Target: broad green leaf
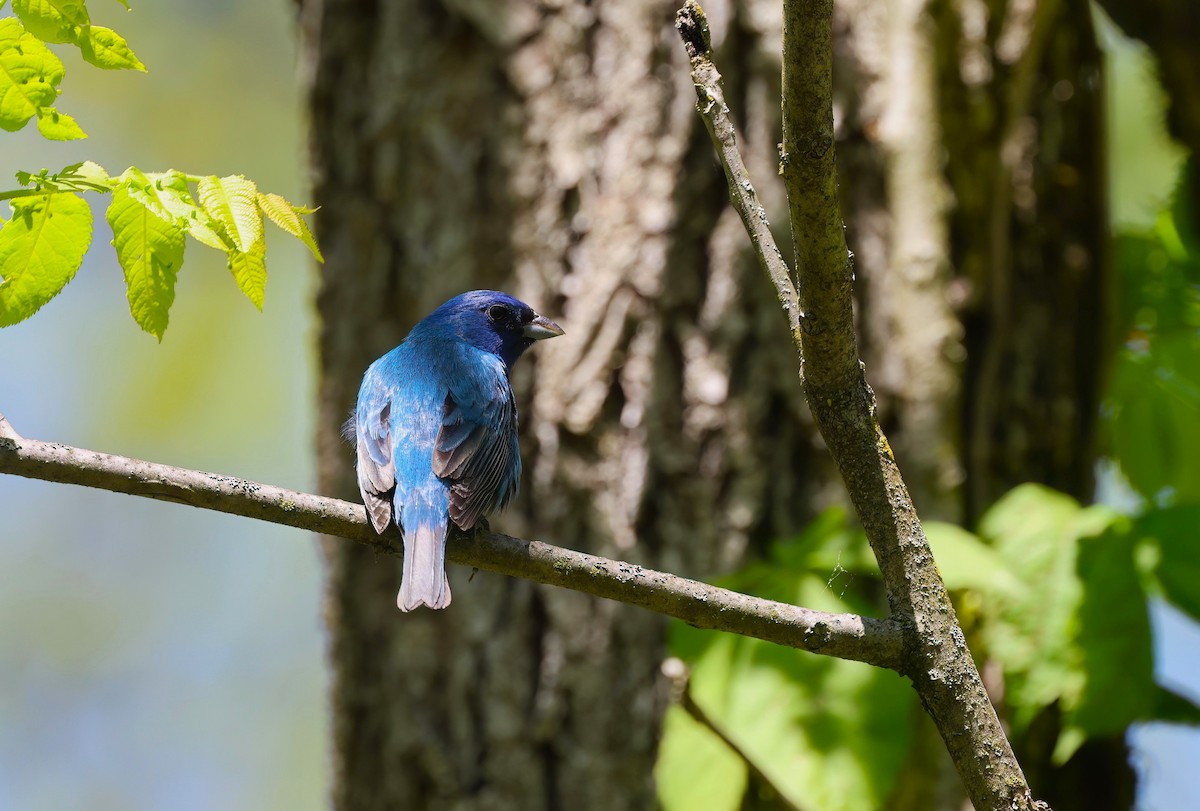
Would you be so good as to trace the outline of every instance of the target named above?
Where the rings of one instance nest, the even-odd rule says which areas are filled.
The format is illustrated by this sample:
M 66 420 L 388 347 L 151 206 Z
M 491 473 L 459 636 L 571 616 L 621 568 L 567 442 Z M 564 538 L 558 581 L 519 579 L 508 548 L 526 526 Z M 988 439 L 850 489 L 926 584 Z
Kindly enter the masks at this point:
M 146 72 L 145 66 L 136 56 L 123 37 L 111 29 L 101 26 L 88 25 L 81 28 L 77 42 L 85 61 L 104 69 L 131 69 Z
M 924 522 L 923 526 L 937 565 L 947 588 L 955 590 L 968 589 L 986 593 L 1010 593 L 1022 589 L 1022 584 L 993 547 L 985 543 L 977 536 L 956 525 L 932 521 Z
M 61 61 L 37 38 L 27 33 L 15 17 L 0 19 L 0 128 L 10 131 L 19 130 L 34 116 L 39 108 L 52 105 L 58 95 L 58 86 L 65 75 Z
M 178 222 L 193 238 L 204 244 L 225 252 L 234 250 L 232 239 L 224 235 L 224 227 L 214 219 L 210 213 L 198 205 L 191 195 L 186 176 L 175 170 L 159 173 L 146 174 L 133 166 L 123 172 L 120 179 L 134 197 L 141 201 L 151 212 L 165 220 Z
M 1181 610 L 1200 622 L 1200 507 L 1190 506 L 1149 511 L 1136 520 L 1133 531 L 1139 537 L 1157 546 L 1159 561 L 1154 573 L 1166 599 Z
M 1115 457 L 1129 483 L 1150 502 L 1179 504 L 1200 503 L 1200 455 L 1194 451 L 1200 444 L 1200 338 L 1193 329 L 1188 329 L 1154 337 L 1147 351 L 1126 350 L 1120 353 L 1113 371 L 1108 400 L 1109 428 Z
M 124 272 L 131 314 L 142 329 L 156 336 L 160 341 L 168 324 L 169 311 L 174 300 L 176 279 L 184 258 L 185 240 L 183 229 L 177 223 L 162 218 L 153 213 L 125 187 L 115 188 L 106 218 L 115 235 L 112 242 Z
M 47 42 L 58 43 L 72 42 L 77 38 L 76 29 L 89 23 L 86 6 L 83 0 L 13 0 L 13 10 L 31 34 Z
M 1068 714 L 1068 723 L 1081 729 L 1089 738 L 1120 734 L 1131 724 L 1149 714 L 1153 703 L 1154 683 L 1151 629 L 1147 608 L 1147 596 L 1142 587 L 1134 556 L 1137 538 L 1129 532 L 1128 521 L 1121 521 L 1096 537 L 1084 538 L 1079 542 L 1078 574 L 1084 586 L 1084 595 L 1079 611 L 1079 628 L 1077 643 L 1081 649 L 1085 683 L 1078 705 Z
M 795 807 L 835 811 L 882 807 L 894 786 L 908 749 L 914 693 L 898 675 L 852 662 L 814 656 L 754 639 L 700 630 L 676 622 L 669 631 L 671 652 L 692 665 L 688 692 L 705 717 L 779 794 Z M 874 613 L 877 607 L 858 595 L 857 583 L 873 584 L 866 568 L 860 578 L 838 561 L 853 561 L 862 535 L 847 529 L 844 513 L 833 509 L 815 520 L 798 539 L 775 545 L 769 561 L 752 565 L 720 582 L 727 587 L 771 599 L 837 612 Z
M 264 214 L 281 229 L 302 241 L 309 249 L 317 260 L 323 263 L 323 257 L 307 224 L 300 215 L 305 210 L 293 205 L 280 195 L 258 193 L 257 198 L 259 207 Z
M 78 270 L 91 239 L 92 219 L 90 208 L 84 198 L 72 193 L 50 193 L 11 200 L 12 216 L 0 231 L 0 326 L 7 326 L 28 318 L 62 290 Z
M 1197 164 L 1195 157 L 1184 164 L 1170 207 L 1160 212 L 1154 228 L 1118 235 L 1116 252 L 1118 327 L 1127 339 L 1115 362 L 1103 411 L 1113 453 L 1130 485 L 1149 501 L 1156 504 L 1200 503 L 1200 456 L 1191 451 L 1200 441 L 1200 233 L 1194 207 Z
M 238 251 L 248 253 L 263 237 L 262 215 L 258 207 L 257 190 L 255 183 L 241 176 L 231 176 L 221 177 L 210 176 L 199 179 L 198 194 L 201 205 L 223 229 L 225 235 L 229 237 Z
M 1025 585 L 1010 594 L 993 594 L 983 607 L 984 619 L 979 632 L 990 655 L 1004 664 L 1006 675 L 1006 699 L 1012 708 L 1015 725 L 1022 730 L 1042 708 L 1056 701 L 1074 703 L 1083 685 L 1080 653 L 1073 643 L 1076 611 L 1083 593 L 1076 571 L 1078 525 L 1085 511 L 1072 498 L 1039 485 L 1022 485 L 1007 493 L 980 519 L 979 534 L 990 541 L 1004 565 Z
M 747 785 L 748 770 L 745 761 L 714 732 L 678 705 L 672 705 L 666 712 L 663 723 L 662 737 L 654 772 L 659 802 L 663 811 L 693 811 L 700 808 L 709 811 L 739 811 Z
M 799 571 L 805 570 L 838 578 L 860 574 L 879 577 L 878 565 L 863 533 L 848 526 L 844 509 L 834 507 L 826 510 L 811 522 L 798 537 L 774 544 L 770 550 L 770 556 L 793 583 Z
M 254 304 L 261 311 L 263 306 L 267 274 L 265 262 L 265 241 L 261 238 L 252 246 L 250 251 L 244 252 L 235 249 L 228 253 L 228 263 L 239 288 Z
M 48 140 L 62 141 L 83 139 L 89 136 L 81 129 L 72 116 L 58 111 L 52 107 L 42 107 L 37 110 L 39 132 Z
M 1052 756 L 1058 763 L 1067 760 L 1088 736 L 1112 734 L 1145 712 L 1151 691 L 1150 636 L 1145 599 L 1134 558 L 1134 540 L 1125 531 L 1125 519 L 1105 507 L 1081 508 L 1073 499 L 1042 486 L 1023 485 L 1010 492 L 988 511 L 980 522 L 980 535 L 991 540 L 997 552 L 1022 585 L 1017 589 L 991 593 L 983 603 L 980 633 L 989 655 L 1004 664 L 1007 699 L 1016 728 L 1021 731 L 1046 707 L 1057 703 L 1065 713 L 1064 726 Z

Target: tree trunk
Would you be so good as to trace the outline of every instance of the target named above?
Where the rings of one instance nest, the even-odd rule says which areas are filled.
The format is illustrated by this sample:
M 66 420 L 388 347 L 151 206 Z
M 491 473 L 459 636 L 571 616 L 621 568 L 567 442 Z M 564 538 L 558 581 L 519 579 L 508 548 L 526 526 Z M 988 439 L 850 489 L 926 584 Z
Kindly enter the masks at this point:
M 395 345 L 414 322 L 451 294 L 475 287 L 505 288 L 560 321 L 568 335 L 531 350 L 516 369 L 526 473 L 520 502 L 492 523 L 512 532 L 703 579 L 733 569 L 771 540 L 792 534 L 843 493 L 802 402 L 786 324 L 755 264 L 695 107 L 686 61 L 672 26 L 676 2 L 614 0 L 598 3 L 460 0 L 300 0 L 319 236 L 326 256 L 320 291 L 319 470 L 324 493 L 355 499 L 351 451 L 338 436 L 368 362 Z M 938 3 L 926 88 L 932 130 L 916 145 L 879 124 L 890 102 L 894 56 L 910 44 L 880 3 L 844 0 L 837 21 L 839 157 L 851 244 L 857 255 L 864 354 L 892 442 L 923 516 L 971 518 L 1017 480 L 1034 477 L 1087 496 L 1101 320 L 1103 203 L 1097 62 L 1084 2 L 1055 3 L 1033 56 L 1018 24 L 1009 62 L 996 25 L 976 32 L 968 3 Z M 335 808 L 624 809 L 653 807 L 652 766 L 667 687 L 660 673 L 666 624 L 659 617 L 621 605 L 484 573 L 450 570 L 455 602 L 446 612 L 397 613 L 398 565 L 340 541 L 326 541 L 334 729 Z M 787 222 L 775 168 L 779 123 L 779 10 L 776 3 L 754 0 L 707 7 L 731 108 L 741 117 L 743 151 L 773 223 Z M 911 177 L 932 177 L 935 205 L 923 220 L 900 217 Z M 1051 94 L 1063 80 L 1075 83 L 1068 103 Z

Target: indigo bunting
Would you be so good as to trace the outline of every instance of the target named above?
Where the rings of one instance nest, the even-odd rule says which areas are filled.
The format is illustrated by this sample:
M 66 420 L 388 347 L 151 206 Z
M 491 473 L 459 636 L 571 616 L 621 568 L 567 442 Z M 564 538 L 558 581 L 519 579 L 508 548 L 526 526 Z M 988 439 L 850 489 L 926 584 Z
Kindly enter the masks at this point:
M 508 373 L 519 356 L 537 340 L 563 335 L 563 329 L 522 302 L 502 292 L 476 290 L 451 298 L 416 325 L 401 344 L 374 362 L 364 374 L 355 412 L 345 427 L 346 437 L 357 444 L 357 480 L 372 526 L 381 535 L 393 519 L 403 532 L 403 575 L 396 604 L 404 612 L 422 605 L 441 610 L 452 601 L 443 561 L 449 520 L 464 530 L 472 528 L 482 516 L 506 506 L 517 492 L 521 471 L 516 407 Z

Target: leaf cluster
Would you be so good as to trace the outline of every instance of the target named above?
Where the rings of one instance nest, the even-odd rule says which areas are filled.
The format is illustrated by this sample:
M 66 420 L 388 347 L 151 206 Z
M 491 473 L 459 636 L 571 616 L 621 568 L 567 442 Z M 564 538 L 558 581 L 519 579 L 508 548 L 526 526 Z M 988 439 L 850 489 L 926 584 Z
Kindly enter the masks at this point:
M 62 290 L 77 272 L 92 237 L 92 214 L 80 191 L 111 192 L 112 199 L 106 214 L 118 260 L 125 274 L 130 311 L 138 325 L 161 340 L 167 324 L 188 237 L 223 252 L 238 287 L 260 310 L 263 305 L 266 281 L 264 219 L 302 241 L 320 261 L 322 256 L 302 215 L 312 212 L 275 194 L 260 192 L 254 182 L 240 175 L 197 177 L 173 170 L 148 174 L 133 166 L 114 178 L 98 165 L 89 161 L 67 167 L 59 173 L 18 173 L 18 181 L 27 189 L 7 193 L 14 216 L 0 228 L 0 325 L 7 326 L 28 318 Z
M 731 811 L 760 804 L 845 811 L 883 807 L 905 761 L 917 696 L 898 674 L 852 661 L 807 655 L 773 644 L 731 634 L 705 631 L 675 622 L 669 636 L 670 651 L 688 666 L 687 699 L 668 710 L 655 776 L 661 804 L 668 811 L 700 808 Z M 877 613 L 873 593 L 880 574 L 863 536 L 847 527 L 844 511 L 833 509 L 820 516 L 800 537 L 774 546 L 767 561 L 754 563 L 719 582 L 721 586 L 775 600 L 835 612 Z
M 1200 708 L 1155 682 L 1148 598 L 1160 596 L 1200 620 L 1200 547 L 1193 539 L 1200 507 L 1156 509 L 1132 519 L 1101 506 L 1083 507 L 1068 496 L 1038 485 L 1022 485 L 1005 496 L 983 516 L 975 534 L 954 525 L 931 523 L 924 525 L 945 583 L 952 590 L 973 651 L 1002 665 L 1005 695 L 999 708 L 1019 738 L 1044 712 L 1058 712 L 1062 727 L 1052 759 L 1065 763 L 1085 740 L 1120 734 L 1133 722 L 1155 720 L 1200 724 Z M 914 695 L 897 675 L 852 662 L 803 655 L 766 642 L 675 624 L 670 635 L 671 650 L 690 670 L 685 699 L 669 709 L 656 775 L 663 808 L 738 809 L 774 796 L 786 807 L 852 811 L 886 807 L 903 769 L 917 711 Z M 768 561 L 752 564 L 721 583 L 731 588 L 829 610 L 868 613 L 878 607 L 879 571 L 862 534 L 849 529 L 840 510 L 825 513 L 799 538 L 774 546 Z
M 1186 163 L 1169 206 L 1159 213 L 1153 229 L 1121 233 L 1116 240 L 1117 288 L 1114 295 L 1121 338 L 1105 403 L 1105 418 L 1111 452 L 1132 488 L 1151 504 L 1200 504 L 1200 458 L 1193 449 L 1200 446 L 1200 215 L 1195 201 L 1200 200 L 1200 165 L 1194 157 Z
M 35 116 L 40 133 L 49 140 L 70 140 L 86 138 L 86 134 L 70 115 L 59 112 L 55 105 L 65 73 L 63 62 L 47 47 L 45 43 L 62 43 L 76 46 L 84 60 L 97 67 L 113 70 L 130 69 L 144 72 L 146 68 L 120 34 L 110 28 L 93 25 L 84 0 L 13 0 L 12 10 L 16 16 L 0 19 L 0 128 L 10 131 L 20 130 Z
M 12 217 L 0 221 L 0 328 L 27 319 L 61 291 L 77 272 L 92 239 L 92 214 L 82 192 L 112 193 L 106 216 L 126 282 L 131 313 L 138 325 L 161 340 L 168 321 L 188 237 L 224 253 L 238 287 L 261 310 L 267 277 L 264 218 L 303 242 L 319 261 L 324 261 L 304 217 L 314 211 L 291 203 L 279 195 L 261 192 L 253 181 L 241 176 L 195 176 L 172 170 L 150 174 L 132 166 L 115 178 L 95 162 L 83 161 L 56 172 L 17 172 L 20 189 L 0 192 L 0 200 L 8 200 Z M 0 18 L 0 129 L 19 130 L 36 116 L 40 132 L 49 139 L 66 140 L 88 137 L 74 120 L 54 106 L 66 70 L 45 43 L 68 43 L 77 46 L 86 61 L 104 69 L 146 69 L 124 39 L 112 29 L 92 24 L 85 0 L 13 0 L 14 17 Z

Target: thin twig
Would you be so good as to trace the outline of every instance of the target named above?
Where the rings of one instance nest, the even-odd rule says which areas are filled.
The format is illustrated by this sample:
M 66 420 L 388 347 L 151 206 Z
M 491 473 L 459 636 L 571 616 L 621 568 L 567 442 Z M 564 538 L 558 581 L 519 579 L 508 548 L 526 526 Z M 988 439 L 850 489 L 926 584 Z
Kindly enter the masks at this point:
M 895 669 L 901 660 L 899 629 L 891 621 L 817 611 L 753 597 L 627 563 L 590 555 L 536 541 L 528 541 L 482 530 L 451 537 L 446 556 L 453 562 L 550 585 L 559 586 L 645 608 L 701 627 L 736 633 L 795 648 Z M 48 481 L 75 484 L 185 504 L 350 539 L 391 555 L 403 554 L 398 530 L 379 536 L 370 528 L 362 505 L 227 476 L 159 464 L 20 437 L 0 413 L 0 472 Z
M 692 77 L 697 97 L 697 108 L 717 149 L 728 183 L 730 200 L 740 217 L 751 240 L 757 259 L 775 287 L 778 300 L 796 340 L 801 321 L 801 316 L 796 289 L 790 269 L 784 260 L 770 230 L 768 219 L 738 149 L 736 133 L 724 96 L 720 75 L 711 57 L 711 40 L 703 10 L 697 3 L 691 2 L 677 12 L 675 25 L 684 43 L 691 65 Z

